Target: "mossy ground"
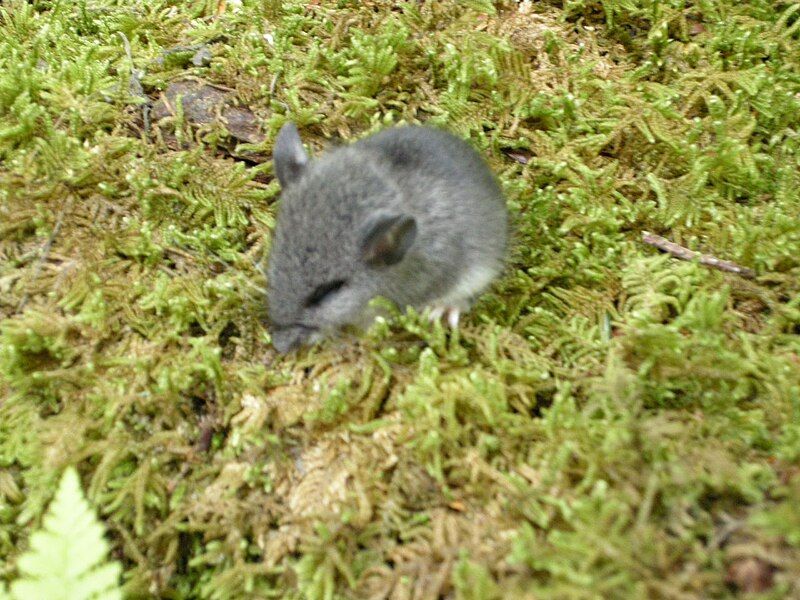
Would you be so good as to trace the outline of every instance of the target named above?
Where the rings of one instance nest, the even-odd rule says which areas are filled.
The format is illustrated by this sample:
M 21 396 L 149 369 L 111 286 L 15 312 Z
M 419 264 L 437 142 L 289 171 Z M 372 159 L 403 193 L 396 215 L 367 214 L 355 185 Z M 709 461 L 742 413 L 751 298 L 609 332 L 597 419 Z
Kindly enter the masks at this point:
M 206 598 L 733 598 L 757 588 L 760 599 L 800 596 L 800 3 L 780 0 L 573 0 L 540 2 L 230 1 L 14 0 L 0 8 L 0 544 L 1 578 L 8 580 L 66 465 L 74 465 L 108 530 L 129 597 Z M 264 281 L 255 265 L 266 253 L 279 190 L 266 163 L 256 166 L 226 156 L 224 127 L 191 128 L 179 110 L 157 129 L 177 131 L 178 151 L 142 131 L 139 83 L 150 98 L 187 75 L 226 87 L 262 121 L 267 154 L 280 125 L 291 117 L 317 150 L 332 138 L 352 139 L 398 121 L 438 123 L 468 137 L 493 165 L 506 191 L 517 233 L 507 272 L 453 336 L 407 313 L 355 340 L 341 340 L 279 359 L 262 324 Z M 756 270 L 751 281 L 662 255 L 640 241 L 645 230 Z M 194 66 L 191 52 L 165 50 L 207 43 L 211 64 Z

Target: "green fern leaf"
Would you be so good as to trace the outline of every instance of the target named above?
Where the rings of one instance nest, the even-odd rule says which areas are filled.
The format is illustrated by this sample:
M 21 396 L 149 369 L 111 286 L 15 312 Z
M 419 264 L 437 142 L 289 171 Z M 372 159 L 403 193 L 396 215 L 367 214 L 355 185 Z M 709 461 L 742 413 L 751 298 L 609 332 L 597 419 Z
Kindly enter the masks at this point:
M 19 558 L 18 565 L 21 577 L 11 585 L 11 595 L 16 600 L 46 598 L 50 600 L 117 600 L 123 598 L 118 584 L 121 567 L 118 562 L 104 562 L 108 549 L 102 524 L 98 521 L 89 504 L 83 495 L 77 473 L 73 468 L 68 468 L 64 473 L 54 499 L 44 520 L 43 528 L 30 536 L 30 550 Z

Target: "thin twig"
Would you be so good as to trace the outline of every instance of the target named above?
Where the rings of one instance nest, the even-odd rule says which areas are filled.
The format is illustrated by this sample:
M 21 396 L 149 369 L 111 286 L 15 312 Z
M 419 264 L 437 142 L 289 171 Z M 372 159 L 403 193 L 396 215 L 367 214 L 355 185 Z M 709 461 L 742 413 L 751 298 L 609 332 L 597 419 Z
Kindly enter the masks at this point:
M 723 260 L 708 254 L 702 254 L 691 250 L 676 243 L 670 241 L 663 237 L 647 232 L 642 232 L 642 241 L 647 244 L 655 247 L 677 258 L 688 261 L 698 260 L 702 264 L 720 270 L 736 274 L 749 279 L 755 278 L 756 274 L 753 270 L 742 266 L 730 261 Z
M 130 74 L 129 91 L 133 96 L 147 100 L 147 96 L 144 92 L 141 82 L 141 78 L 145 75 L 143 71 L 136 69 L 132 53 L 130 42 L 124 32 L 116 32 L 122 41 L 124 49 L 129 65 Z
M 71 199 L 68 199 L 64 204 L 58 214 L 54 228 L 41 248 L 39 253 L 39 257 L 34 268 L 31 281 L 35 281 L 40 275 L 43 264 L 47 259 L 55 239 L 60 231 L 65 213 L 67 208 L 71 206 Z M 26 290 L 17 308 L 18 313 L 22 312 L 29 299 L 29 294 Z
M 207 45 L 204 43 L 199 43 L 190 45 L 182 46 L 176 46 L 162 51 L 160 57 L 156 60 L 164 61 L 164 57 L 168 56 L 172 54 L 180 53 L 195 52 L 200 49 Z
M 145 94 L 141 80 L 145 75 L 144 71 L 135 68 L 130 42 L 124 32 L 116 32 L 122 41 L 125 53 L 128 60 L 130 73 L 129 92 L 132 96 L 143 99 L 142 108 L 143 130 L 146 141 L 149 138 L 150 126 L 150 116 L 151 105 L 149 97 Z
M 142 109 L 143 123 L 143 129 L 144 135 L 146 140 L 149 140 L 151 127 L 151 121 L 150 119 L 151 107 L 149 102 L 144 104 Z

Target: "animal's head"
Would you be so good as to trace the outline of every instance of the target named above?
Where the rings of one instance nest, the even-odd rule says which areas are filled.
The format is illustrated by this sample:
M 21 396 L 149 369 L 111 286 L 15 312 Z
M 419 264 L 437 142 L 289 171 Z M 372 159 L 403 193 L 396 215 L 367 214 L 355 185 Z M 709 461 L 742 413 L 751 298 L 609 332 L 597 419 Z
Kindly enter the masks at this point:
M 311 161 L 304 150 L 296 127 L 289 122 L 280 130 L 273 152 L 274 169 L 283 190 L 267 269 L 268 285 L 267 298 L 271 333 L 274 347 L 280 352 L 286 352 L 305 343 L 312 343 L 344 325 L 360 322 L 371 299 L 381 293 L 379 282 L 381 275 L 401 261 L 416 237 L 416 221 L 396 209 L 403 205 L 398 190 L 357 151 L 341 149 Z

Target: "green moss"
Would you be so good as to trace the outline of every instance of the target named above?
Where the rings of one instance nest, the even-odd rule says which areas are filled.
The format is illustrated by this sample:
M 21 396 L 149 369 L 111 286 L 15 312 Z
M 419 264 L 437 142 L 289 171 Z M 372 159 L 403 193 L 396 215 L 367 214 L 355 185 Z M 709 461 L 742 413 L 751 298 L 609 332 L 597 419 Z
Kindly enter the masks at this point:
M 577 0 L 566 2 L 194 2 L 87 0 L 71 3 L 14 1 L 0 10 L 0 557 L 0 581 L 10 582 L 66 466 L 75 466 L 105 526 L 129 597 L 284 598 L 425 597 L 500 598 L 616 598 L 735 597 L 728 567 L 748 555 L 768 562 L 773 570 L 772 598 L 800 594 L 800 553 L 796 523 L 800 417 L 800 12 L 792 2 Z M 317 151 L 333 138 L 353 139 L 394 123 L 433 121 L 469 138 L 497 171 L 514 218 L 514 244 L 506 273 L 453 334 L 411 312 L 394 311 L 365 335 L 332 341 L 289 357 L 276 357 L 263 326 L 263 276 L 257 267 L 269 248 L 278 192 L 269 165 L 235 161 L 224 126 L 192 127 L 186 108 L 146 131 L 137 82 L 152 99 L 185 76 L 226 87 L 258 116 L 266 141 L 238 148 L 268 155 L 279 127 L 291 118 Z M 758 273 L 752 281 L 665 256 L 641 243 L 641 231 L 656 232 L 687 247 L 740 263 Z M 212 53 L 209 66 L 195 66 L 186 48 L 201 45 Z

